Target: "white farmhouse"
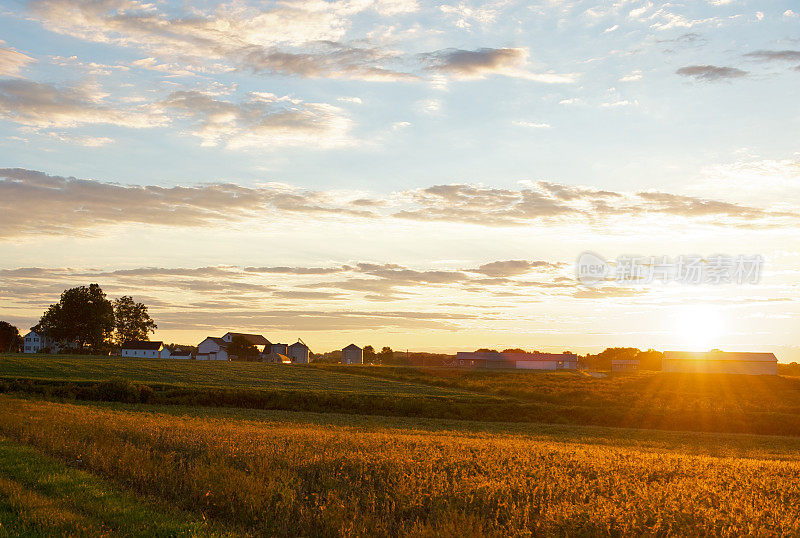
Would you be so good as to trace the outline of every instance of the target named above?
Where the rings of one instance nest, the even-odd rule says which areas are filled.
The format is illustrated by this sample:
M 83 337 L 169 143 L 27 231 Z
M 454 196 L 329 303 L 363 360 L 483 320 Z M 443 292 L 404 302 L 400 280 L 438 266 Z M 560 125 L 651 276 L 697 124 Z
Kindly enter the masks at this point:
M 691 352 L 665 351 L 662 363 L 662 371 L 677 373 L 717 373 L 763 375 L 777 375 L 777 357 L 772 353 L 728 352 L 715 350 L 708 352 Z
M 363 350 L 359 347 L 354 344 L 350 344 L 342 350 L 342 364 L 363 364 Z
M 123 343 L 121 353 L 123 357 L 150 358 L 170 358 L 170 353 L 169 349 L 165 347 L 162 341 L 132 341 Z
M 54 352 L 58 347 L 57 343 L 45 335 L 34 331 L 31 331 L 24 336 L 23 353 L 39 353 L 43 349 L 47 348 Z

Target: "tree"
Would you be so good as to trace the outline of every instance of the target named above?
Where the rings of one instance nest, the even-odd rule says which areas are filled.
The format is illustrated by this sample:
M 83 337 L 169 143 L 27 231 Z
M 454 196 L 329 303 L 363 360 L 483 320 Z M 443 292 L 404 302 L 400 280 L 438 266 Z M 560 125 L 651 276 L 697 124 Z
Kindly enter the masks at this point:
M 526 351 L 520 348 L 508 348 L 510 349 L 505 349 L 501 352 L 506 353 L 526 353 Z
M 246 337 L 240 335 L 238 336 L 234 336 L 228 346 L 227 351 L 229 357 L 236 357 L 236 359 L 246 361 L 252 361 L 258 358 L 259 354 L 258 350 L 255 345 L 250 342 Z
M 98 284 L 91 284 L 88 288 L 84 286 L 68 289 L 63 292 L 58 303 L 51 305 L 44 313 L 34 330 L 68 346 L 76 348 L 82 352 L 87 345 L 93 352 L 100 352 L 106 348 L 114 328 L 114 308 Z
M 147 306 L 142 303 L 137 303 L 129 296 L 124 296 L 115 300 L 113 304 L 115 331 L 115 339 L 117 344 L 121 345 L 125 342 L 134 341 L 149 340 L 149 333 L 154 332 L 157 326 L 148 314 Z
M 377 355 L 381 362 L 389 362 L 394 358 L 394 353 L 392 349 L 388 346 L 384 346 L 379 354 Z
M 372 345 L 368 345 L 363 347 L 363 359 L 366 360 L 370 360 L 375 358 L 376 354 L 374 347 Z
M 5 321 L 0 321 L 0 352 L 14 352 L 18 350 L 21 342 L 21 338 L 17 327 Z

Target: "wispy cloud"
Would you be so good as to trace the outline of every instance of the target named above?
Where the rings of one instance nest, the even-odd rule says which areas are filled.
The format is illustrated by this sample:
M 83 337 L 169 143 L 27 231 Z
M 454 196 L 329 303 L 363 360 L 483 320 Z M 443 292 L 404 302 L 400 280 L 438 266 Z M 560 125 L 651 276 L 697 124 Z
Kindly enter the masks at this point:
M 18 76 L 21 70 L 27 65 L 36 61 L 36 60 L 22 53 L 10 49 L 0 48 L 0 75 L 12 77 Z
M 467 223 L 484 226 L 554 225 L 577 222 L 599 224 L 609 219 L 624 217 L 644 218 L 659 215 L 692 218 L 711 225 L 755 226 L 781 226 L 796 222 L 797 216 L 793 211 L 763 209 L 735 203 L 660 192 L 625 193 L 549 182 L 530 183 L 518 190 L 460 184 L 440 185 L 394 193 L 391 200 L 358 192 L 349 196 L 340 192 L 306 190 L 282 184 L 272 184 L 250 187 L 229 183 L 216 183 L 174 187 L 122 185 L 99 181 L 55 176 L 24 169 L 0 169 L 0 237 L 7 238 L 29 234 L 93 234 L 99 227 L 117 224 L 140 223 L 158 226 L 198 227 L 240 222 L 255 218 L 268 209 L 300 216 L 340 218 L 377 219 L 397 218 L 417 221 Z M 251 272 L 291 272 L 291 268 L 249 268 Z M 374 271 L 394 271 L 385 267 Z M 33 206 L 28 202 L 33 199 L 39 202 Z
M 524 48 L 482 48 L 476 50 L 446 49 L 420 55 L 422 59 L 428 66 L 428 70 L 446 74 L 460 80 L 481 79 L 491 75 L 500 75 L 531 80 L 546 83 L 574 83 L 578 77 L 575 73 L 562 74 L 549 72 L 543 73 L 532 72 L 528 67 L 529 51 Z
M 723 67 L 711 65 L 693 65 L 680 68 L 675 73 L 682 76 L 691 77 L 703 81 L 715 81 L 742 78 L 747 76 L 749 72 L 736 68 L 723 66 Z

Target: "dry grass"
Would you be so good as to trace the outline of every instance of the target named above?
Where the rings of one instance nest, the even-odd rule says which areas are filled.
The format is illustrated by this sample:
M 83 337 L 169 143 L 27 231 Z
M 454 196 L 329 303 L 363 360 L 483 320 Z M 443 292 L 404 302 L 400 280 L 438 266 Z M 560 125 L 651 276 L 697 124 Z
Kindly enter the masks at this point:
M 750 442 L 771 447 L 764 454 L 778 452 L 777 457 L 748 458 L 695 455 L 682 447 L 649 448 L 625 442 L 613 443 L 468 429 L 409 429 L 347 417 L 347 425 L 291 420 L 289 413 L 270 420 L 244 420 L 233 417 L 189 416 L 22 400 L 0 395 L 0 432 L 69 461 L 79 457 L 86 468 L 130 487 L 252 534 L 291 535 L 575 535 L 797 535 L 800 531 L 796 507 L 800 501 L 800 465 L 793 458 L 797 448 L 795 439 L 751 437 Z M 726 443 L 727 436 L 696 436 L 694 444 Z

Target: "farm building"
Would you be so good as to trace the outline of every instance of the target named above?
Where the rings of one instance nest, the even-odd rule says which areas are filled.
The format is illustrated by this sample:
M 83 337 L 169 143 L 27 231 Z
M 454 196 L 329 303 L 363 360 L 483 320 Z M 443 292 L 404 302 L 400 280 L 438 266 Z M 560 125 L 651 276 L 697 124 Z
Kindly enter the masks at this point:
M 350 344 L 342 350 L 342 364 L 363 364 L 363 350 L 359 347 L 354 344 Z
M 170 353 L 169 358 L 174 359 L 182 359 L 187 360 L 192 358 L 192 353 L 188 350 L 184 350 L 180 348 L 174 348 Z
M 548 353 L 526 353 L 514 352 L 506 353 L 487 351 L 489 352 L 457 352 L 455 366 L 469 368 L 494 369 L 539 370 L 576 370 L 578 361 L 577 355 L 565 352 L 560 354 Z
M 301 340 L 297 340 L 299 341 L 288 346 L 288 355 L 292 362 L 298 364 L 309 364 L 309 348 Z
M 708 352 L 688 352 L 668 351 L 663 354 L 662 372 L 687 373 L 718 373 L 764 375 L 777 375 L 777 359 L 773 353 L 729 352 L 716 350 Z
M 130 341 L 122 344 L 121 356 L 126 357 L 153 358 L 170 358 L 170 351 L 164 345 L 162 341 Z
M 288 356 L 288 351 L 289 345 L 280 343 L 274 343 L 269 346 L 269 353 L 274 354 L 282 355 L 284 356 Z
M 45 349 L 49 349 L 56 352 L 58 348 L 58 344 L 50 338 L 43 334 L 31 331 L 24 336 L 23 353 L 38 353 Z
M 244 337 L 249 342 L 255 346 L 259 353 L 269 352 L 271 344 L 263 335 L 229 332 L 222 336 L 222 340 L 228 343 L 232 342 L 234 337 Z
M 197 360 L 220 360 L 225 361 L 229 360 L 227 352 L 227 348 L 229 343 L 222 338 L 212 337 L 208 337 L 198 345 L 198 351 L 196 357 Z
M 639 371 L 640 365 L 640 361 L 637 359 L 611 359 L 611 372 L 629 372 L 634 373 Z

